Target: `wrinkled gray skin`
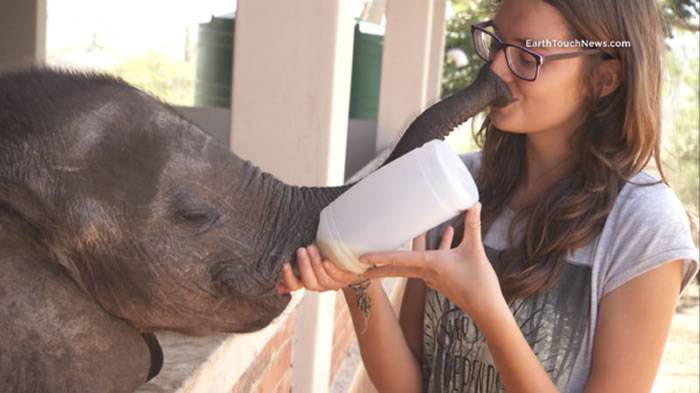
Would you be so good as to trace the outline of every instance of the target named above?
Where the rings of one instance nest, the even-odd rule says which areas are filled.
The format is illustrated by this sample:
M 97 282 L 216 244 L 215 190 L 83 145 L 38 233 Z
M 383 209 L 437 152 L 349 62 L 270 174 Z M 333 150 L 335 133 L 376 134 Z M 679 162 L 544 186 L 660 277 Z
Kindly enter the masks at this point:
M 291 297 L 275 293 L 283 261 L 293 259 L 295 249 L 314 241 L 320 210 L 349 187 L 317 188 L 288 186 L 243 160 L 162 103 L 111 77 L 39 70 L 0 76 L 0 385 L 5 392 L 130 392 L 158 372 L 163 356 L 151 331 L 171 330 L 199 336 L 219 332 L 249 332 L 263 328 L 284 310 Z M 506 85 L 486 68 L 476 83 L 465 91 L 430 108 L 409 127 L 390 160 L 434 138 L 444 138 L 451 129 L 488 105 L 502 105 L 510 100 Z

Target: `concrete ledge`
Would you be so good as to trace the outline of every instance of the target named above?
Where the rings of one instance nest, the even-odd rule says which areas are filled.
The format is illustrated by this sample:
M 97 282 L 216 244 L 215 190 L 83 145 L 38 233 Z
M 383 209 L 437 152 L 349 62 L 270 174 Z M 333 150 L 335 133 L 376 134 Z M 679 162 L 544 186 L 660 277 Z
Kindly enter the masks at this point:
M 167 392 L 190 393 L 208 393 L 229 392 L 239 378 L 262 350 L 273 335 L 283 326 L 288 314 L 296 308 L 305 291 L 298 291 L 293 294 L 292 300 L 283 314 L 265 329 L 252 333 L 231 335 L 227 334 L 205 337 L 193 337 L 171 332 L 156 332 L 164 353 L 164 365 L 158 376 L 138 389 L 136 393 L 163 393 Z

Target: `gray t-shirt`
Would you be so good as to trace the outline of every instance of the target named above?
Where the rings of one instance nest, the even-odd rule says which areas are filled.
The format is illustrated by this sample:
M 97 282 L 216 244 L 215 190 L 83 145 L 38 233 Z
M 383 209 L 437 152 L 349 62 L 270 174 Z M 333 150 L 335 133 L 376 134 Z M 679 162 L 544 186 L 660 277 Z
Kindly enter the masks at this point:
M 637 276 L 671 260 L 684 259 L 683 290 L 698 271 L 698 252 L 693 243 L 689 222 L 681 203 L 670 188 L 662 183 L 650 186 L 638 186 L 627 182 L 620 192 L 601 232 L 593 241 L 569 254 L 554 287 L 550 290 L 515 302 L 511 308 L 524 336 L 553 381 L 562 392 L 575 393 L 583 391 L 590 370 L 595 329 L 601 300 L 606 294 Z M 492 358 L 483 336 L 470 318 L 442 295 L 429 288 L 425 301 L 422 369 L 424 381 L 424 391 L 432 393 L 468 392 L 473 393 L 494 393 L 504 391 Z M 498 252 L 507 247 L 509 224 L 515 213 L 508 208 L 491 226 L 483 241 L 487 255 L 493 262 Z M 454 224 L 464 217 L 460 215 L 430 230 L 427 235 L 428 247 L 435 250 L 447 224 Z M 461 156 L 473 176 L 477 175 L 480 164 L 480 152 L 472 152 Z M 655 178 L 644 171 L 632 178 L 632 182 L 640 184 L 655 182 Z

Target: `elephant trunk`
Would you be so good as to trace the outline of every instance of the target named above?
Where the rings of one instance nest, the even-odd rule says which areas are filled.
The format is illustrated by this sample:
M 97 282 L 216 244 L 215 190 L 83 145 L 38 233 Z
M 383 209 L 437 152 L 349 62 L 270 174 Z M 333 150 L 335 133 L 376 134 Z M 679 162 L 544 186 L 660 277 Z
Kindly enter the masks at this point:
M 477 114 L 489 105 L 500 107 L 507 105 L 513 99 L 510 90 L 502 79 L 492 72 L 488 63 L 480 71 L 475 81 L 469 86 L 455 94 L 431 106 L 417 117 L 409 126 L 387 159 L 383 162 L 382 166 L 434 139 L 442 140 L 456 127 Z M 307 189 L 298 195 L 304 202 L 310 198 L 319 202 L 320 204 L 310 206 L 313 211 L 306 212 L 317 217 L 321 210 L 341 194 L 353 185 L 348 184 L 340 187 L 326 187 Z
M 452 130 L 490 105 L 499 107 L 508 104 L 512 98 L 510 90 L 502 79 L 492 72 L 488 64 L 480 70 L 475 81 L 469 86 L 457 93 L 433 105 L 417 117 L 409 126 L 388 158 L 381 166 L 386 164 L 431 140 L 438 139 L 443 140 Z M 303 228 L 302 243 L 297 245 L 305 245 L 314 240 L 321 210 L 353 185 L 351 184 L 337 187 L 300 188 L 295 191 L 295 202 L 304 206 L 298 211 L 308 217 L 309 227 Z
M 274 198 L 273 206 L 269 206 L 269 216 L 265 219 L 276 223 L 273 233 L 266 240 L 272 244 L 265 246 L 271 248 L 262 257 L 254 274 L 270 284 L 264 286 L 254 285 L 244 288 L 239 291 L 259 296 L 272 290 L 272 283 L 263 277 L 279 277 L 283 261 L 288 260 L 295 266 L 295 249 L 310 244 L 314 241 L 321 210 L 352 186 L 352 184 L 336 187 L 292 187 L 274 179 L 275 185 L 270 185 L 281 198 Z M 433 105 L 415 119 L 403 135 L 384 165 L 433 139 L 444 139 L 453 129 L 481 111 L 488 105 L 501 106 L 506 105 L 511 99 L 510 90 L 501 79 L 485 66 L 471 85 L 458 93 Z M 260 262 L 265 266 L 261 270 Z
M 411 123 L 390 155 L 383 165 L 434 139 L 442 140 L 455 128 L 477 114 L 489 105 L 500 107 L 509 103 L 512 98 L 510 90 L 502 80 L 486 64 L 480 71 L 477 78 L 471 85 L 455 94 L 433 105 L 423 112 Z

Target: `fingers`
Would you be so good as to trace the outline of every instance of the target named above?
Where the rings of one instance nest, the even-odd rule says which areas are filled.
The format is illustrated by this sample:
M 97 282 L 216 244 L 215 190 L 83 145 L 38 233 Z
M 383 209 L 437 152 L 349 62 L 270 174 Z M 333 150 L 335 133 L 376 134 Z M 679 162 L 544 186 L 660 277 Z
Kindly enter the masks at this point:
M 359 261 L 371 265 L 392 265 L 408 267 L 416 267 L 425 264 L 427 260 L 427 251 L 394 251 L 392 252 L 370 253 L 361 256 Z
M 454 228 L 450 225 L 449 224 L 444 233 L 439 246 L 438 249 L 443 250 L 450 250 L 454 235 Z
M 326 272 L 322 263 L 321 257 L 319 251 L 315 246 L 311 245 L 312 246 L 307 247 L 307 253 L 310 257 L 312 270 L 313 270 L 316 277 L 317 281 L 320 285 L 320 288 L 314 290 L 336 290 L 341 288 L 346 285 L 341 282 L 339 282 L 332 277 Z
M 296 290 L 303 288 L 303 284 L 294 274 L 292 270 L 291 266 L 288 262 L 283 265 L 283 282 L 278 285 L 277 289 L 279 293 L 284 293 Z
M 464 233 L 463 237 L 462 244 L 482 244 L 481 233 L 481 218 L 480 214 L 481 210 L 481 203 L 478 202 L 469 209 L 465 215 L 464 227 Z
M 454 236 L 454 228 L 450 225 L 448 225 L 444 232 L 438 249 L 450 249 Z M 423 234 L 413 239 L 413 244 L 412 251 L 426 251 L 427 247 L 427 237 L 425 232 Z
M 426 237 L 426 233 L 424 233 L 413 239 L 412 246 L 412 250 L 415 251 L 422 251 L 426 250 L 426 242 L 427 244 Z
M 400 277 L 419 278 L 423 278 L 421 269 L 415 267 L 397 266 L 388 265 L 386 266 L 380 266 L 372 268 L 366 271 L 363 276 L 371 279 L 389 277 Z
M 299 248 L 296 254 L 297 258 L 297 262 L 302 281 L 305 288 L 308 289 L 318 291 L 320 290 L 320 285 L 318 281 L 315 273 L 311 265 L 311 261 L 305 248 Z
M 299 248 L 296 253 L 300 278 L 296 277 L 292 271 L 291 267 L 287 262 L 283 267 L 284 286 L 277 287 L 279 292 L 291 291 L 303 288 L 314 291 L 320 292 L 330 290 L 336 290 L 344 287 L 351 283 L 359 281 L 365 278 L 342 270 L 338 268 L 330 261 L 322 259 L 318 250 L 313 244 L 305 248 Z
M 327 260 L 323 260 L 322 264 L 324 268 L 326 273 L 337 282 L 342 282 L 345 286 L 362 281 L 364 281 L 367 277 L 349 272 L 342 269 L 338 267 L 331 261 Z

